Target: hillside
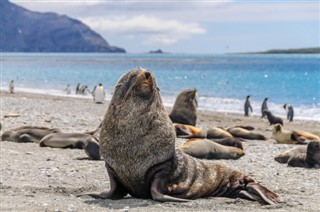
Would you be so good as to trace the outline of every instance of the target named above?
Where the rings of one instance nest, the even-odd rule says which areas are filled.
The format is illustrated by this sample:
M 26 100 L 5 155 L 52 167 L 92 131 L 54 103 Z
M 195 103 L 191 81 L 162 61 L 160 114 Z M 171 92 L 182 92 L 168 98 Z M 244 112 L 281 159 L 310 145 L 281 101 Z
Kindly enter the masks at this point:
M 33 12 L 11 3 L 7 0 L 0 0 L 0 24 L 1 28 L 0 33 L 0 51 L 3 52 L 124 52 L 126 51 L 122 48 L 111 46 L 97 33 L 92 30 L 87 26 L 79 21 L 64 15 L 59 15 L 55 13 L 45 13 Z

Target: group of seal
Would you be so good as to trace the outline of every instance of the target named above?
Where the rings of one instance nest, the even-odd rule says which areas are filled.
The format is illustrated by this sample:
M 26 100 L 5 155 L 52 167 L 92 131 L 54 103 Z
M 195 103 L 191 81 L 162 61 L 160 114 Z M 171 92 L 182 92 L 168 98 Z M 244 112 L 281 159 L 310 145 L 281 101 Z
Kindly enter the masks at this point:
M 83 133 L 64 133 L 59 130 L 60 129 L 42 127 L 34 126 L 23 126 L 6 131 L 2 134 L 1 139 L 3 141 L 11 141 L 21 143 L 30 142 L 39 143 L 40 147 L 65 148 L 73 148 L 84 149 L 85 152 L 91 160 L 100 160 L 101 156 L 100 155 L 100 147 L 97 141 L 92 135 Z
M 154 76 L 148 69 L 138 68 L 122 76 L 115 87 L 114 93 L 103 120 L 99 139 L 101 150 L 110 181 L 110 190 L 99 194 L 89 194 L 94 197 L 113 199 L 119 199 L 129 194 L 134 197 L 143 198 L 151 198 L 160 202 L 171 201 L 183 202 L 203 197 L 218 196 L 235 198 L 239 197 L 251 200 L 261 201 L 267 204 L 274 204 L 280 202 L 281 198 L 276 194 L 242 173 L 214 161 L 200 160 L 190 156 L 175 148 L 176 134 L 171 121 L 163 105 Z
M 174 128 L 176 132 L 177 137 L 188 138 L 205 138 L 210 139 L 231 138 L 239 138 L 251 140 L 267 140 L 267 138 L 263 135 L 259 133 L 253 131 L 254 129 L 253 127 L 249 126 L 236 126 L 225 129 L 221 127 L 210 127 L 210 128 L 206 130 L 202 130 L 193 126 L 189 125 L 178 124 L 174 124 Z
M 298 146 L 291 149 L 280 154 L 275 157 L 275 160 L 280 163 L 287 163 L 288 165 L 289 166 L 296 167 L 313 168 L 320 169 L 320 142 L 316 141 L 311 141 L 308 145 L 302 146 Z

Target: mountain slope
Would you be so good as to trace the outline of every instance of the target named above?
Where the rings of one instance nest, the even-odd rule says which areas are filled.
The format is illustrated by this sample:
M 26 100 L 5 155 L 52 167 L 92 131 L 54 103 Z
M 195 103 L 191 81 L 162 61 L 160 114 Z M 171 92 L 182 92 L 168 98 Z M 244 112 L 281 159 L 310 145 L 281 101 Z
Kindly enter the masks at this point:
M 0 24 L 1 28 L 0 33 L 0 51 L 5 52 L 125 52 L 124 49 L 118 47 L 110 46 L 101 36 L 79 21 L 68 17 L 64 15 L 59 15 L 55 13 L 45 13 L 33 12 L 11 3 L 7 0 L 0 0 Z

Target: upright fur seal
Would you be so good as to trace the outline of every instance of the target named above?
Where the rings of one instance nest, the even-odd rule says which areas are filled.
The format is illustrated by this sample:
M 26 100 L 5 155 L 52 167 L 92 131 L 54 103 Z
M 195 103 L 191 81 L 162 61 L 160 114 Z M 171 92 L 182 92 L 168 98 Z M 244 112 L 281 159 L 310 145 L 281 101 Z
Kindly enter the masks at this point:
M 179 147 L 183 152 L 194 157 L 202 159 L 237 159 L 241 157 L 245 154 L 243 150 L 239 148 L 230 146 L 225 146 L 208 139 L 200 139 L 192 138 L 187 141 Z
M 248 116 L 247 117 L 250 115 L 250 111 L 251 113 L 253 112 L 252 107 L 250 101 L 250 97 L 252 96 L 248 95 L 246 98 L 246 100 L 244 106 L 244 116 Z
M 171 112 L 169 116 L 173 123 L 177 123 L 189 125 L 196 126 L 197 114 L 196 112 L 198 104 L 197 101 L 197 95 L 196 97 L 197 90 L 195 89 L 186 89 L 179 93 L 176 99 L 173 107 Z
M 187 155 L 180 150 L 175 150 L 175 141 L 176 135 L 172 124 L 163 105 L 154 76 L 148 69 L 138 68 L 121 77 L 116 86 L 115 91 L 104 118 L 100 134 L 100 145 L 110 180 L 110 191 L 97 194 L 91 194 L 91 196 L 102 198 L 119 199 L 129 194 L 134 197 L 143 198 L 151 198 L 158 201 L 189 201 L 186 199 L 194 199 L 211 196 L 238 197 L 260 201 L 269 204 L 274 204 L 281 201 L 279 196 L 240 172 L 213 161 L 199 160 Z
M 281 124 L 283 127 L 283 122 L 282 118 L 275 116 L 270 112 L 272 111 L 265 110 L 264 112 L 267 117 L 270 124 L 271 125 L 277 124 Z
M 39 143 L 42 138 L 50 133 L 59 132 L 59 130 L 57 129 L 43 127 L 33 126 L 24 126 L 16 128 L 10 130 L 3 133 L 1 137 L 2 141 L 24 142 L 34 142 Z
M 84 149 L 86 154 L 88 155 L 89 159 L 96 160 L 100 160 L 100 147 L 98 143 L 94 137 L 90 135 L 81 133 L 53 133 L 46 135 L 39 143 L 40 147 L 64 148 L 71 148 Z

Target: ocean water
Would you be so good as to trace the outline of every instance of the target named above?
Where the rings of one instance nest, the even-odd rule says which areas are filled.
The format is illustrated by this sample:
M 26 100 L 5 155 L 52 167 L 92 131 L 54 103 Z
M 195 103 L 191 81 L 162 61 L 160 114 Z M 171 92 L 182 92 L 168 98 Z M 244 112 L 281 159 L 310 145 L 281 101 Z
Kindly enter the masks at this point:
M 50 95 L 66 95 L 63 91 L 67 84 L 71 84 L 72 92 L 71 97 L 75 96 L 76 84 L 87 85 L 91 91 L 97 83 L 101 83 L 106 87 L 107 99 L 111 98 L 115 84 L 121 75 L 134 68 L 139 66 L 147 68 L 154 73 L 165 105 L 173 105 L 176 95 L 185 88 L 196 88 L 198 92 L 198 101 L 200 109 L 230 113 L 238 113 L 243 114 L 243 107 L 246 95 L 251 95 L 251 100 L 254 115 L 261 115 L 261 103 L 265 97 L 269 98 L 269 108 L 274 114 L 286 118 L 286 112 L 282 106 L 285 102 L 294 106 L 296 119 L 304 119 L 320 121 L 320 55 L 295 54 L 289 55 L 257 55 L 253 54 L 233 55 L 203 55 L 181 54 L 135 54 L 71 53 L 1 53 L 0 61 L 1 75 L 1 90 L 7 91 L 10 80 L 14 80 L 16 92 L 25 92 L 42 93 Z M 93 98 L 88 95 L 83 98 Z

